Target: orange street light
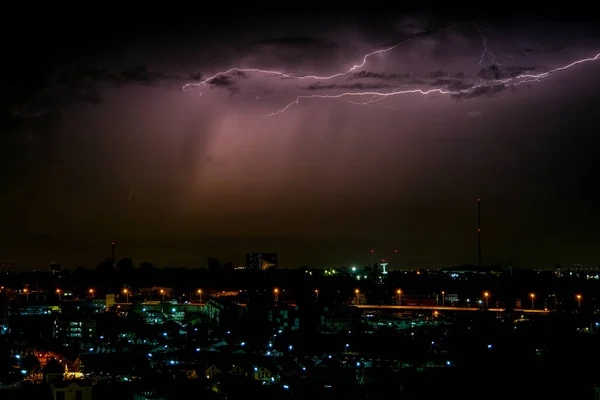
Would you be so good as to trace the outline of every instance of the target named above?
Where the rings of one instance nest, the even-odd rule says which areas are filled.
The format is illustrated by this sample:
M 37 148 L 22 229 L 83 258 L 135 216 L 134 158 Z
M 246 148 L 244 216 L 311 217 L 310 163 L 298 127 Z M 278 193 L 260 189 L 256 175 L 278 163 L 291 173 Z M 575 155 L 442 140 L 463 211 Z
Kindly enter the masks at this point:
M 487 310 L 488 307 L 488 303 L 490 295 L 491 294 L 487 291 L 482 294 L 484 294 L 485 302 L 485 306 Z

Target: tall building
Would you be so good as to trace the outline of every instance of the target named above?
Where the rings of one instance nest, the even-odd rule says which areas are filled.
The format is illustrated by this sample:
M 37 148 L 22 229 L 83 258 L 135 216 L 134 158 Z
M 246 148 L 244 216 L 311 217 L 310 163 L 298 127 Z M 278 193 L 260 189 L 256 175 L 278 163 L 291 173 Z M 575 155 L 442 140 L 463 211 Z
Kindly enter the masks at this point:
M 276 253 L 250 253 L 246 255 L 246 268 L 254 270 L 265 270 L 273 268 L 277 268 L 278 258 Z

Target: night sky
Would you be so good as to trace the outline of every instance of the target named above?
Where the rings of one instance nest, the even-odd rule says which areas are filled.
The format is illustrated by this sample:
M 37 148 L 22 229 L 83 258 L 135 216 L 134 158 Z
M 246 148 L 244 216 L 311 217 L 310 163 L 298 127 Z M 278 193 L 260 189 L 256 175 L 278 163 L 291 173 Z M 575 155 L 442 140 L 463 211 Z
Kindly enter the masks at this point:
M 477 197 L 482 202 L 483 263 L 533 268 L 600 263 L 599 111 L 600 53 L 600 32 L 580 16 L 560 19 L 556 16 L 446 16 L 442 13 L 409 13 L 364 17 L 348 14 L 277 16 L 255 15 L 233 7 L 222 15 L 208 10 L 140 10 L 124 14 L 119 10 L 58 12 L 18 17 L 2 27 L 4 42 L 3 88 L 0 98 L 0 262 L 11 262 L 22 268 L 46 265 L 54 260 L 65 266 L 95 266 L 110 254 L 110 241 L 117 241 L 117 256 L 163 265 L 205 267 L 207 255 L 242 264 L 246 252 L 279 252 L 281 267 L 366 264 L 385 257 L 396 268 L 432 268 L 477 262 Z

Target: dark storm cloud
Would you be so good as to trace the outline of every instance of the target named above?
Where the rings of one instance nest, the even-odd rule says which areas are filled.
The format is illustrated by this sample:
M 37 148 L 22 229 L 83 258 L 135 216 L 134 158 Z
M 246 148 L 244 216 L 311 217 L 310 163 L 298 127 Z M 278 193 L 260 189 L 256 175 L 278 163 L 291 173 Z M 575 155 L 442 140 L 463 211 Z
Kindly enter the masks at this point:
M 43 121 L 36 125 L 45 126 L 51 126 L 47 121 L 59 119 L 64 108 L 76 103 L 92 105 L 101 105 L 103 101 L 102 90 L 115 86 L 120 87 L 127 85 L 154 85 L 161 82 L 182 81 L 179 77 L 152 70 L 142 64 L 118 70 L 112 70 L 104 66 L 84 65 L 77 65 L 69 68 L 64 68 L 53 74 L 34 80 L 36 86 L 18 87 L 14 90 L 17 95 L 11 95 L 4 100 L 2 105 L 5 110 L 2 125 L 21 126 L 28 120 L 42 121 L 40 117 L 44 117 Z
M 511 77 L 516 77 L 516 76 L 536 70 L 536 67 L 532 66 L 526 67 L 513 66 L 509 66 L 503 68 L 508 76 Z
M 91 66 L 82 65 L 75 67 L 73 72 L 75 76 L 81 79 L 90 79 L 98 81 L 104 79 L 108 76 L 109 72 L 106 68 L 97 66 Z
M 198 72 L 195 72 L 190 74 L 189 79 L 193 81 L 201 81 L 202 79 L 202 73 Z
M 218 88 L 225 89 L 232 95 L 239 93 L 241 89 L 237 84 L 239 79 L 246 79 L 247 75 L 241 71 L 234 71 L 228 75 L 220 75 L 208 81 L 208 85 L 212 88 Z
M 513 78 L 526 73 L 534 71 L 537 68 L 534 66 L 502 66 L 492 65 L 487 68 L 479 70 L 478 77 L 488 80 L 494 80 L 508 78 Z
M 127 84 L 141 84 L 146 85 L 156 83 L 162 80 L 179 80 L 179 77 L 171 76 L 158 71 L 150 70 L 146 65 L 136 65 L 125 68 L 121 70 L 112 70 L 103 66 L 83 65 L 79 65 L 72 68 L 61 70 L 56 76 L 55 83 L 68 86 L 74 89 L 85 87 L 89 87 L 94 84 L 101 84 L 106 82 L 113 83 L 119 86 Z
M 301 47 L 321 45 L 325 43 L 323 39 L 305 36 L 288 36 L 290 37 L 271 38 L 258 41 L 257 44 L 266 45 L 275 45 L 286 46 Z
M 121 72 L 121 76 L 127 81 L 144 83 L 151 83 L 154 77 L 150 73 L 147 67 L 142 65 L 138 65 L 133 67 L 132 67 Z
M 495 65 L 492 65 L 485 69 L 481 69 L 478 74 L 478 77 L 489 80 L 493 80 L 500 79 L 501 77 L 501 73 L 499 67 Z
M 227 88 L 233 86 L 235 83 L 233 79 L 231 77 L 227 76 L 219 76 L 209 81 L 208 84 L 212 87 L 223 88 Z
M 85 103 L 93 105 L 97 105 L 101 104 L 103 100 L 101 96 L 98 92 L 89 90 L 91 91 L 86 91 L 82 96 L 81 98 Z
M 453 98 L 460 99 L 470 99 L 479 97 L 486 96 L 490 97 L 500 92 L 504 91 L 507 87 L 503 84 L 497 84 L 499 85 L 485 86 L 478 87 L 471 91 L 453 95 Z
M 349 79 L 369 79 L 392 80 L 398 80 L 400 81 L 410 79 L 411 75 L 407 73 L 403 74 L 397 74 L 393 73 L 389 74 L 385 73 L 369 71 L 361 71 L 353 74 Z
M 456 91 L 465 90 L 472 86 L 471 85 L 467 83 L 460 80 L 454 80 L 445 86 L 446 89 L 453 91 Z
M 353 74 L 349 79 L 355 80 L 362 79 L 373 81 L 379 80 L 386 81 L 395 81 L 409 85 L 423 85 L 428 84 L 434 86 L 439 86 L 447 89 L 458 90 L 467 89 L 470 85 L 463 81 L 464 73 L 460 72 L 452 74 L 444 71 L 438 70 L 421 77 L 417 77 L 407 73 L 402 74 L 394 73 L 386 73 L 370 71 L 361 71 Z M 327 87 L 322 87 L 319 89 L 327 89 Z M 377 88 L 375 85 L 371 88 Z M 381 86 L 382 87 L 386 87 L 389 85 Z
M 338 89 L 351 90 L 362 90 L 379 89 L 391 87 L 387 84 L 381 83 L 365 83 L 343 84 L 330 84 L 324 85 L 320 83 L 318 83 L 302 87 L 302 89 L 312 91 L 325 90 L 334 90 Z

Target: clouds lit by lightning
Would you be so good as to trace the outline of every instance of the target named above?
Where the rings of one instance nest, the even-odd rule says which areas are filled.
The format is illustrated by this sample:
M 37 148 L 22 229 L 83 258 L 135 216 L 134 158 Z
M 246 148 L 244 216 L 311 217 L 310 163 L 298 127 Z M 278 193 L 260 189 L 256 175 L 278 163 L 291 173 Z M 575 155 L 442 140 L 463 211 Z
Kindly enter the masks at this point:
M 335 90 L 350 87 L 351 90 L 327 94 L 298 95 L 291 101 L 274 111 L 263 115 L 271 117 L 281 114 L 303 101 L 318 99 L 331 100 L 338 100 L 347 99 L 349 103 L 360 105 L 372 105 L 393 97 L 411 95 L 420 95 L 425 96 L 434 94 L 448 96 L 455 98 L 470 98 L 485 94 L 490 95 L 510 87 L 515 87 L 525 84 L 537 83 L 558 73 L 582 64 L 596 61 L 600 59 L 600 53 L 590 57 L 577 59 L 556 67 L 547 69 L 543 72 L 533 73 L 529 70 L 506 77 L 500 77 L 496 69 L 502 65 L 495 53 L 490 50 L 489 42 L 484 30 L 472 23 L 468 23 L 479 35 L 483 49 L 478 59 L 478 65 L 484 67 L 487 59 L 490 64 L 495 76 L 489 77 L 485 76 L 474 79 L 461 81 L 459 87 L 451 82 L 446 82 L 432 87 L 416 80 L 408 87 L 404 85 L 393 89 L 381 90 L 375 84 L 370 86 L 357 84 L 353 85 L 333 84 L 319 87 L 318 82 L 325 81 L 339 82 L 355 74 L 373 75 L 373 79 L 377 79 L 377 74 L 366 71 L 365 68 L 370 60 L 377 55 L 387 55 L 394 51 L 401 51 L 403 45 L 415 40 L 432 36 L 456 27 L 458 25 L 453 25 L 437 30 L 417 33 L 394 45 L 373 51 L 363 55 L 360 62 L 341 72 L 321 76 L 313 74 L 309 75 L 294 74 L 279 70 L 252 68 L 232 68 L 217 73 L 198 82 L 188 83 L 182 86 L 183 91 L 196 90 L 206 86 L 211 86 L 221 79 L 226 79 L 232 75 L 240 75 L 253 74 L 299 81 L 312 80 L 317 82 L 314 88 Z M 514 58 L 507 53 L 498 48 L 498 53 L 510 60 Z M 523 50 L 519 47 L 520 51 L 524 54 Z

